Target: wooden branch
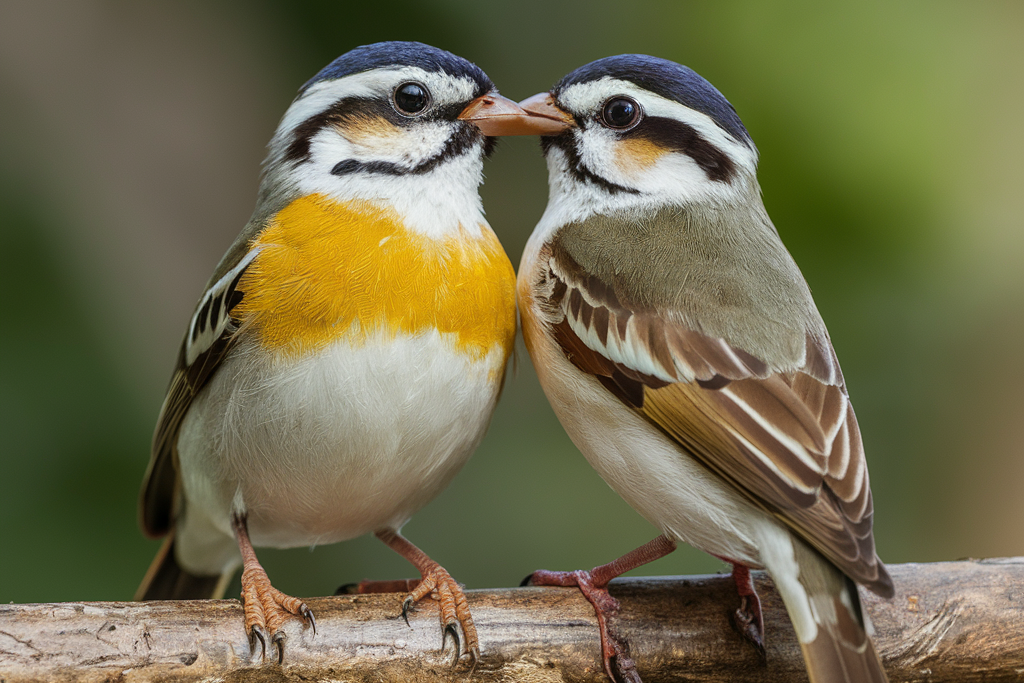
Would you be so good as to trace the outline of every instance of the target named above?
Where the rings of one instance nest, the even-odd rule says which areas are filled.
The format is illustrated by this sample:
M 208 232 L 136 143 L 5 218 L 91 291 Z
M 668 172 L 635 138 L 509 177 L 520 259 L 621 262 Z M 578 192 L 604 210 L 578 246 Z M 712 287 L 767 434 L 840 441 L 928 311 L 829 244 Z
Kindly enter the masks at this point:
M 411 616 L 411 629 L 397 616 L 402 598 L 394 594 L 307 599 L 319 622 L 316 636 L 296 622 L 289 623 L 285 665 L 251 663 L 238 601 L 0 605 L 0 678 L 4 681 L 197 681 L 201 680 L 306 681 L 471 681 L 544 683 L 550 681 L 607 682 L 601 670 L 596 620 L 589 605 L 576 590 L 556 587 L 469 591 L 469 601 L 480 635 L 482 659 L 472 674 L 465 659 L 453 671 L 451 641 L 443 654 L 436 607 L 429 601 Z M 889 602 L 861 592 L 877 631 L 876 641 L 892 681 L 1024 681 L 1024 557 L 1012 559 L 890 566 L 898 594 Z M 738 604 L 734 586 L 727 575 L 616 580 L 611 591 L 622 602 L 618 631 L 628 638 L 643 681 L 785 682 L 806 680 L 798 644 L 777 592 L 760 572 L 754 578 L 764 606 L 767 638 L 766 662 L 730 628 L 729 614 Z

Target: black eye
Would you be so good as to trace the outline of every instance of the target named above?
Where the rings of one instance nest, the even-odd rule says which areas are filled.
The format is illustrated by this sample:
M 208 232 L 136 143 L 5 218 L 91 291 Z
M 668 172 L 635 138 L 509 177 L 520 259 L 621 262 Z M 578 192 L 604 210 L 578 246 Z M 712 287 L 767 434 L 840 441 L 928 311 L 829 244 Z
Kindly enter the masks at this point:
M 428 105 L 430 100 L 429 93 L 423 85 L 415 82 L 401 84 L 394 93 L 394 103 L 399 112 L 408 115 L 414 115 L 423 111 Z
M 617 97 L 610 100 L 605 104 L 601 116 L 603 124 L 611 128 L 621 129 L 630 127 L 640 118 L 640 106 L 635 100 L 623 97 Z

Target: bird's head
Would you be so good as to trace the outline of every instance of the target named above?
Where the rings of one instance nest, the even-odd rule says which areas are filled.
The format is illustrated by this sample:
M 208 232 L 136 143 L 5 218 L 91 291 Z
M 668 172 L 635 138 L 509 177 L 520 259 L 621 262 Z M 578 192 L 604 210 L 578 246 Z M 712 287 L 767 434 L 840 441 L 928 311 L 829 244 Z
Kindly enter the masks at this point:
M 477 189 L 482 180 L 482 160 L 493 149 L 496 135 L 517 134 L 515 121 L 529 119 L 515 103 L 498 95 L 493 83 L 479 67 L 456 55 L 421 43 L 387 42 L 359 47 L 339 57 L 307 82 L 286 112 L 270 144 L 261 191 L 265 206 L 279 205 L 292 196 L 320 193 L 340 201 L 363 200 L 386 204 L 402 213 L 408 227 L 430 233 L 475 221 L 482 211 Z
M 716 204 L 745 201 L 756 187 L 757 149 L 733 107 L 716 88 L 689 68 L 670 61 L 645 55 L 627 54 L 598 60 L 569 73 L 547 93 L 541 93 L 519 103 L 528 113 L 551 123 L 542 141 L 550 172 L 551 203 L 575 212 L 598 213 L 710 202 Z M 571 214 L 564 219 L 579 219 L 585 216 Z

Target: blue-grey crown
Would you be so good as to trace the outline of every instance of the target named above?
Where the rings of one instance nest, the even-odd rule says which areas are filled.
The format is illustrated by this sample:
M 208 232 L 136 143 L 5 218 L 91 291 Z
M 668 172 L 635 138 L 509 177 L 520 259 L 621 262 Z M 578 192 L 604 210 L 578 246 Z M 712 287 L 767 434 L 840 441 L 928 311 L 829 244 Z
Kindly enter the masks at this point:
M 300 93 L 321 81 L 332 80 L 378 68 L 393 66 L 414 66 L 430 72 L 443 72 L 456 77 L 469 77 L 478 84 L 477 97 L 494 89 L 494 85 L 484 72 L 472 62 L 444 50 L 418 42 L 390 41 L 361 46 L 342 55 L 333 61 L 302 86 Z
M 690 68 L 665 59 L 639 54 L 625 54 L 600 59 L 585 65 L 568 74 L 553 87 L 551 92 L 557 97 L 565 89 L 572 85 L 594 81 L 606 77 L 611 77 L 631 82 L 642 88 L 705 114 L 736 139 L 753 146 L 750 136 L 732 105 L 714 86 Z

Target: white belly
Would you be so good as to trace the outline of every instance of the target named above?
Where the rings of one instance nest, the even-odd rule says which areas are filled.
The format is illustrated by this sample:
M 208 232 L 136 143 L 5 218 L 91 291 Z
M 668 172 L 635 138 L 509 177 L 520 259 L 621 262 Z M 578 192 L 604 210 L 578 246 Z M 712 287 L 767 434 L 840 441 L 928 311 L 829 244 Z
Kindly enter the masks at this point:
M 271 361 L 251 338 L 239 344 L 195 401 L 183 423 L 178 443 L 187 513 L 178 541 L 197 550 L 179 549 L 179 556 L 210 556 L 209 550 L 199 548 L 215 530 L 231 540 L 230 515 L 233 505 L 247 511 L 250 536 L 255 546 L 291 547 L 336 542 L 383 528 L 398 528 L 448 484 L 481 440 L 493 410 L 504 369 L 504 352 L 497 345 L 486 357 L 474 361 L 435 331 L 415 336 L 371 337 L 355 347 L 340 341 L 312 358 Z
M 633 508 L 670 538 L 688 543 L 706 552 L 757 566 L 761 564 L 758 546 L 765 527 L 778 527 L 777 523 L 719 477 L 711 472 L 643 418 L 625 406 L 593 377 L 582 372 L 570 363 L 555 342 L 540 330 L 536 312 L 521 308 L 523 332 L 541 384 L 555 412 L 569 436 L 602 478 Z

